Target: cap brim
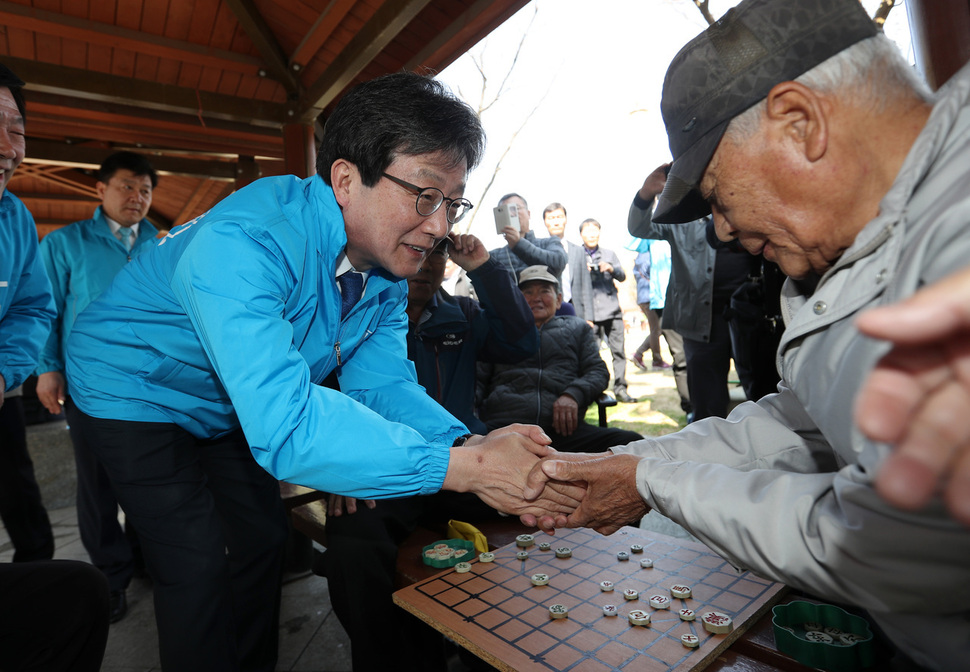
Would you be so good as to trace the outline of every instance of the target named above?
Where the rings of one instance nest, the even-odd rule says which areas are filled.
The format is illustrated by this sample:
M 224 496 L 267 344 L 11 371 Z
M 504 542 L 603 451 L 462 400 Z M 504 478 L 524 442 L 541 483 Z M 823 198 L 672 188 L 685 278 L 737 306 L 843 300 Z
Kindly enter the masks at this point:
M 659 196 L 653 219 L 659 223 L 684 223 L 694 221 L 710 214 L 709 204 L 701 196 L 698 189 L 702 177 L 730 121 L 726 120 L 713 128 L 709 132 L 699 139 L 685 152 L 672 163 L 663 192 Z

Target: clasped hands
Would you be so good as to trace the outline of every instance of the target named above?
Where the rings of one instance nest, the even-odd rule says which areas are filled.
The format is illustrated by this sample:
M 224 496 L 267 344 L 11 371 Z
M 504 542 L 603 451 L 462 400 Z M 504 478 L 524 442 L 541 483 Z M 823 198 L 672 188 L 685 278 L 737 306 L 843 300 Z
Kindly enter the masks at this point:
M 551 534 L 560 527 L 591 527 L 604 534 L 609 534 L 623 526 L 638 521 L 649 509 L 636 490 L 637 457 L 630 455 L 559 453 L 550 445 L 551 439 L 537 426 L 516 424 L 470 438 L 465 445 L 452 448 L 450 462 L 443 489 L 474 493 L 485 503 L 501 512 L 518 516 L 524 525 L 539 528 Z M 351 498 L 332 496 L 329 512 L 333 515 L 356 512 L 358 502 Z M 372 508 L 377 504 L 372 500 L 365 500 L 366 507 Z

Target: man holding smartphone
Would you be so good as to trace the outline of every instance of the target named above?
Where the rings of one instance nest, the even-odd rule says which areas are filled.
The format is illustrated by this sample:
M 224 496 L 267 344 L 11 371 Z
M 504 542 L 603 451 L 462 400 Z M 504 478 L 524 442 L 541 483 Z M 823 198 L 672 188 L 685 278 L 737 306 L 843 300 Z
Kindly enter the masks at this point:
M 530 229 L 530 211 L 524 198 L 515 193 L 508 193 L 499 200 L 498 207 L 494 209 L 497 233 L 504 235 L 508 245 L 490 251 L 490 256 L 498 261 L 518 279 L 519 272 L 532 265 L 546 265 L 559 282 L 567 262 L 567 256 L 561 240 L 554 236 L 538 239 Z

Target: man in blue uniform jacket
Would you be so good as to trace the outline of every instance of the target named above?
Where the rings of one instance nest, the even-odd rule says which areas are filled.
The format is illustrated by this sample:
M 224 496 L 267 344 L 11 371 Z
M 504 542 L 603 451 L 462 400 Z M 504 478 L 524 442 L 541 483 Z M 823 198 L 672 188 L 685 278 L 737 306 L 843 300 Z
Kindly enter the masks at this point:
M 116 274 L 135 257 L 153 248 L 159 231 L 146 219 L 158 177 L 147 158 L 134 152 L 123 151 L 110 154 L 100 166 L 96 188 L 102 202 L 90 219 L 76 222 L 47 234 L 40 245 L 40 254 L 52 284 L 57 317 L 38 360 L 37 398 L 54 415 L 63 407 L 71 434 L 77 474 L 77 516 L 81 539 L 92 563 L 106 575 L 111 592 L 111 621 L 118 622 L 127 612 L 126 589 L 135 571 L 134 547 L 118 521 L 118 503 L 108 478 L 92 447 L 84 442 L 76 421 L 77 410 L 64 379 L 66 344 L 76 317 L 109 286 Z
M 472 205 L 462 197 L 467 173 L 480 159 L 485 135 L 474 112 L 432 79 L 402 72 L 364 83 L 347 93 L 328 118 L 317 162 L 317 176 L 301 180 L 291 176 L 263 179 L 231 196 L 203 216 L 171 231 L 154 250 L 130 263 L 76 321 L 68 346 L 67 376 L 84 432 L 92 437 L 122 505 L 138 532 L 153 579 L 162 665 L 165 670 L 272 670 L 276 659 L 282 547 L 287 529 L 276 478 L 362 499 L 434 493 L 440 489 L 475 492 L 490 506 L 521 516 L 548 506 L 565 510 L 576 504 L 571 492 L 551 492 L 546 500 L 527 505 L 521 498 L 526 471 L 549 447 L 539 428 L 516 428 L 477 436 L 431 399 L 415 381 L 414 369 L 406 357 L 406 277 L 416 273 L 426 257 Z M 341 391 L 320 385 L 334 372 Z

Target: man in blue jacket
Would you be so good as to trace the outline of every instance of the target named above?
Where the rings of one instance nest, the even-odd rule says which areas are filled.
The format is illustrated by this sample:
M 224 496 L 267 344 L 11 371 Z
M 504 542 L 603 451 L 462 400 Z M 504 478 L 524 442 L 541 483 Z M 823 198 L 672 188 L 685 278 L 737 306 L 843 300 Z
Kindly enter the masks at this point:
M 159 245 L 124 268 L 108 290 L 78 317 L 68 344 L 67 378 L 80 413 L 80 430 L 92 438 L 121 503 L 139 533 L 146 562 L 153 576 L 162 666 L 167 670 L 272 670 L 276 659 L 282 549 L 287 529 L 276 478 L 360 499 L 434 493 L 440 489 L 475 492 L 489 505 L 522 516 L 546 506 L 567 510 L 577 502 L 570 492 L 553 493 L 539 506 L 523 502 L 524 473 L 547 449 L 548 438 L 535 427 L 477 436 L 432 400 L 417 383 L 406 355 L 406 282 L 472 205 L 462 197 L 467 173 L 480 159 L 485 135 L 474 112 L 431 78 L 400 72 L 359 85 L 344 96 L 327 121 L 314 176 L 303 180 L 290 176 L 263 179 L 234 194 L 198 219 L 172 230 Z M 320 385 L 333 372 L 341 391 Z
M 109 480 L 94 451 L 78 430 L 77 411 L 64 380 L 66 344 L 76 317 L 106 289 L 118 272 L 135 257 L 151 248 L 156 241 L 157 230 L 146 218 L 158 178 L 149 161 L 140 154 L 124 151 L 111 154 L 100 166 L 96 190 L 102 202 L 91 219 L 77 222 L 47 234 L 40 245 L 40 254 L 52 283 L 57 314 L 51 334 L 41 352 L 38 366 L 37 397 L 53 415 L 65 410 L 74 449 L 77 474 L 77 513 L 81 540 L 93 564 L 105 574 L 111 590 L 111 623 L 120 620 L 127 612 L 126 589 L 134 572 L 133 547 L 118 521 L 118 504 Z
M 37 230 L 30 212 L 8 189 L 11 177 L 25 156 L 25 103 L 22 91 L 25 83 L 6 67 L 0 64 L 0 515 L 15 548 L 14 563 L 0 563 L 0 669 L 69 669 L 81 672 L 95 672 L 100 669 L 108 633 L 108 587 L 102 575 L 87 563 L 50 559 L 55 551 L 53 537 L 27 449 L 21 397 L 8 397 L 32 372 L 55 315 L 50 285 L 37 251 Z
M 408 278 L 408 357 L 415 365 L 418 381 L 434 399 L 476 434 L 486 434 L 487 428 L 474 412 L 476 361 L 512 364 L 532 356 L 538 348 L 538 335 L 528 303 L 503 265 L 472 235 L 460 235 L 439 244 L 426 259 L 418 274 Z M 420 523 L 435 528 L 451 518 L 473 523 L 499 517 L 495 510 L 468 493 L 441 492 L 428 496 L 364 502 L 332 494 L 328 508 L 327 551 L 322 557 L 322 572 L 327 576 L 334 610 L 351 639 L 353 669 L 359 672 L 394 667 L 401 670 L 445 668 L 440 636 L 393 605 L 392 597 L 398 546 Z M 441 288 L 449 255 L 476 286 L 479 301 L 466 297 L 453 297 Z M 374 629 L 372 617 L 375 610 L 388 613 L 387 628 Z
M 7 189 L 13 174 L 24 158 L 25 144 L 23 82 L 11 71 L 0 64 L 0 516 L 15 548 L 14 560 L 20 562 L 52 558 L 54 551 L 53 535 L 27 448 L 23 404 L 18 389 L 32 371 L 54 315 L 49 282 L 37 252 L 37 231 L 33 218 L 22 202 Z

